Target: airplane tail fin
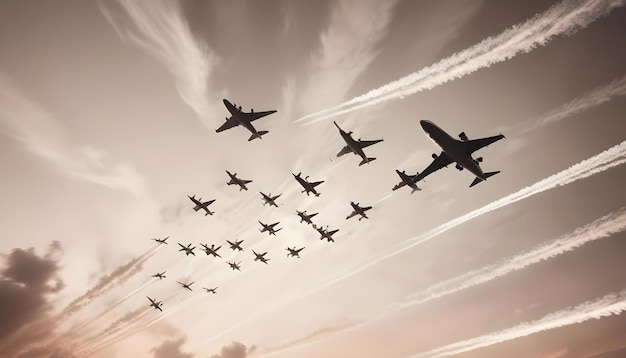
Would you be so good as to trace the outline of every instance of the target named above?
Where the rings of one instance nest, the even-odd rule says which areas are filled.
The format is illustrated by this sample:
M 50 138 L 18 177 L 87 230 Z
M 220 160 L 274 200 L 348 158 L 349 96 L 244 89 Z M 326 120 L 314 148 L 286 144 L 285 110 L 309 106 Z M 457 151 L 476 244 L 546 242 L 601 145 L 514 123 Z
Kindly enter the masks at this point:
M 470 185 L 469 187 L 472 187 L 477 184 L 483 181 L 483 179 L 476 177 Z M 496 171 L 494 172 L 489 172 L 484 174 L 485 179 L 497 174 L 501 172 L 500 171 Z
M 414 189 L 412 189 L 411 194 L 412 194 L 416 191 L 421 191 L 421 188 L 420 188 L 416 186 L 416 188 Z
M 362 165 L 370 162 L 375 160 L 377 158 L 371 157 L 373 158 L 368 158 L 364 159 L 360 162 L 359 166 L 363 166 Z
M 205 214 L 205 216 L 212 215 L 215 213 L 213 212 L 208 210 Z
M 267 134 L 269 132 L 267 131 L 256 131 L 258 132 L 253 134 L 249 137 L 248 141 L 252 141 L 252 140 L 257 138 L 261 139 L 263 135 Z

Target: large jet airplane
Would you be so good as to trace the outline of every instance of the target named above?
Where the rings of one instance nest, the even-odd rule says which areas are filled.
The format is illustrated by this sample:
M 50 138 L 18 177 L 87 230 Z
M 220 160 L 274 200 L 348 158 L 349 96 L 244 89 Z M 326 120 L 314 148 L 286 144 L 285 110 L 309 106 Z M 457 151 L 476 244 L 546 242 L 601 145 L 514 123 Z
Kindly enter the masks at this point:
M 347 216 L 346 220 L 356 215 L 360 215 L 359 220 L 359 221 L 364 218 L 368 220 L 367 214 L 366 216 L 365 211 L 372 209 L 372 206 L 365 207 L 361 207 L 360 208 L 359 203 L 355 203 L 351 201 L 350 203 L 353 209 L 352 213 Z
M 240 191 L 242 190 L 246 190 L 247 192 L 248 188 L 245 185 L 252 182 L 252 180 L 248 180 L 242 179 L 237 178 L 237 173 L 232 174 L 228 171 L 226 169 L 226 172 L 230 177 L 231 178 L 229 182 L 227 182 L 227 185 L 239 185 L 240 189 Z
M 383 141 L 383 139 L 373 140 L 364 141 L 360 139 L 357 141 L 352 138 L 352 131 L 346 132 L 340 128 L 336 122 L 334 122 L 340 133 L 347 145 L 337 154 L 337 158 L 351 152 L 361 157 L 362 161 L 360 162 L 359 166 L 371 162 L 377 158 L 369 158 L 364 154 L 363 148 L 367 147 L 372 145 Z
M 184 288 L 189 289 L 187 290 L 191 291 L 193 290 L 189 287 L 195 282 L 188 283 L 188 284 L 177 281 L 177 283 L 178 283 Z
M 165 271 L 162 273 L 158 273 L 154 275 L 150 276 L 153 277 L 157 278 L 162 279 L 166 277 L 165 274 L 166 272 Z
M 247 141 L 251 141 L 256 138 L 262 139 L 260 138 L 269 132 L 265 130 L 259 131 L 255 129 L 251 122 L 263 117 L 278 112 L 274 110 L 259 112 L 254 112 L 253 108 L 250 112 L 243 112 L 241 106 L 237 107 L 236 104 L 230 103 L 227 99 L 223 99 L 224 104 L 232 116 L 227 118 L 225 123 L 216 130 L 217 133 L 240 125 L 249 130 L 252 134 Z
M 230 245 L 230 250 L 231 248 L 234 252 L 236 250 L 243 251 L 243 248 L 240 246 L 243 241 L 245 240 L 236 241 L 236 239 L 234 243 L 228 240 L 226 240 L 229 245 Z
M 334 242 L 334 240 L 332 237 L 335 233 L 339 231 L 339 229 L 337 229 L 330 231 L 328 229 L 328 225 L 326 229 L 325 229 L 322 227 L 315 227 L 315 228 L 321 236 L 320 235 L 320 240 L 328 239 L 326 240 L 329 242 Z
M 153 299 L 148 296 L 146 296 L 150 301 L 150 307 L 154 307 L 156 309 L 160 310 L 162 312 L 161 306 L 163 305 L 162 301 L 157 301 Z
M 500 172 L 498 171 L 484 173 L 478 164 L 484 159 L 481 157 L 474 159 L 472 153 L 499 140 L 506 137 L 501 134 L 495 136 L 477 139 L 469 140 L 464 131 L 459 134 L 460 140 L 455 139 L 439 127 L 430 121 L 421 119 L 420 123 L 423 129 L 426 133 L 443 151 L 438 155 L 433 153 L 433 162 L 423 171 L 417 174 L 413 181 L 417 182 L 434 172 L 451 164 L 456 163 L 455 167 L 460 171 L 466 169 L 476 176 L 470 186 L 471 187 Z
M 206 293 L 210 293 L 208 292 L 215 294 L 216 294 L 216 291 L 218 287 L 212 288 L 204 288 L 204 287 L 202 288 L 206 290 Z
M 265 224 L 260 221 L 257 221 L 264 227 L 261 229 L 259 229 L 261 233 L 262 232 L 268 231 L 268 235 L 273 235 L 275 236 L 278 231 L 282 230 L 282 228 L 275 229 L 273 228 L 281 222 L 277 222 L 272 224 Z
M 215 245 L 213 243 L 210 248 L 208 245 L 203 244 L 199 244 L 204 247 L 203 251 L 205 252 L 208 257 L 208 255 L 212 255 L 215 257 L 221 257 L 217 252 L 221 247 L 222 246 L 215 247 Z
M 275 196 L 272 196 L 271 193 L 268 195 L 267 195 L 262 192 L 259 193 L 263 196 L 262 197 L 264 207 L 267 203 L 268 204 L 272 206 L 278 207 L 278 206 L 275 201 L 276 199 L 282 195 L 283 194 L 279 194 Z
M 396 173 L 400 176 L 401 180 L 401 182 L 393 187 L 392 190 L 397 190 L 403 187 L 404 186 L 408 186 L 412 189 L 411 194 L 417 191 L 422 190 L 418 187 L 417 187 L 415 179 L 416 179 L 419 173 L 415 175 L 407 175 L 404 171 L 400 171 L 396 169 Z
M 153 238 L 151 239 L 153 240 L 160 244 L 169 244 L 165 241 L 170 237 L 168 236 L 163 239 Z
M 269 264 L 266 262 L 270 260 L 271 259 L 263 257 L 267 254 L 267 251 L 263 253 L 257 253 L 253 250 L 252 250 L 255 256 L 254 261 L 260 261 L 266 264 Z
M 191 254 L 191 255 L 195 256 L 195 253 L 192 251 L 196 248 L 195 247 L 191 247 L 192 244 L 191 243 L 186 246 L 183 245 L 179 243 L 177 244 L 182 248 L 178 250 L 180 251 L 184 251 L 186 255 L 187 256 Z
M 300 223 L 305 222 L 308 224 L 313 224 L 312 219 L 315 216 L 319 214 L 320 213 L 307 214 L 305 209 L 305 211 L 304 212 L 296 211 L 296 213 L 301 219 Z
M 296 246 L 292 247 L 294 248 L 289 248 L 289 246 L 286 250 L 288 251 L 287 257 L 296 257 L 300 258 L 299 253 L 306 247 L 299 248 L 301 249 L 296 249 Z
M 240 266 L 239 266 L 241 262 L 241 261 L 236 263 L 234 262 L 228 262 L 227 260 L 227 262 L 232 270 L 236 270 L 240 271 Z
M 215 213 L 211 211 L 208 208 L 208 206 L 215 202 L 215 199 L 204 202 L 203 203 L 201 198 L 197 199 L 195 199 L 195 195 L 191 196 L 187 196 L 195 205 L 193 208 L 193 210 L 197 211 L 201 209 L 205 210 L 205 216 L 212 215 Z
M 301 178 L 301 172 L 297 174 L 292 174 L 294 177 L 304 189 L 300 192 L 305 193 L 306 191 L 307 197 L 311 191 L 315 196 L 319 196 L 320 194 L 314 188 L 325 181 L 311 182 L 308 181 L 308 176 L 304 177 L 306 178 Z

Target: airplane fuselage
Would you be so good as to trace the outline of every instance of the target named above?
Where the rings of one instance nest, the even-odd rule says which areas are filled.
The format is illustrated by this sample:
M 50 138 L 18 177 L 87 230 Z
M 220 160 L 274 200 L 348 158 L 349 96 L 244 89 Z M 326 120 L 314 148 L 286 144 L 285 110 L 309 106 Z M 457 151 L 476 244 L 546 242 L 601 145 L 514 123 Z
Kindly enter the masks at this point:
M 222 99 L 224 104 L 232 115 L 237 121 L 239 124 L 247 129 L 253 134 L 258 135 L 257 131 L 249 120 L 245 119 L 244 116 L 241 116 L 237 114 L 242 112 L 226 99 Z
M 363 160 L 367 161 L 367 158 L 362 148 L 358 143 L 358 142 L 354 140 L 350 134 L 346 132 L 341 129 L 339 129 L 342 137 L 346 143 L 348 147 L 352 150 L 352 152 L 360 156 Z

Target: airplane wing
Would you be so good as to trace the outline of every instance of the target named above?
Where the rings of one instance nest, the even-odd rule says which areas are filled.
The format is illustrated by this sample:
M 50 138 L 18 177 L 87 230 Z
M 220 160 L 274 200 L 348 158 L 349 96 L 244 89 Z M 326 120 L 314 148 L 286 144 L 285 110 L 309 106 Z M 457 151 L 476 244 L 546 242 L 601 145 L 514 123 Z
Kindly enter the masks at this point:
M 234 118 L 236 117 L 232 116 L 231 117 L 227 119 L 225 123 L 216 130 L 216 132 L 221 132 L 228 129 L 235 127 L 239 125 L 239 122 Z
M 314 182 L 310 183 L 311 187 L 313 188 L 325 182 L 323 181 L 317 181 L 319 182 Z
M 155 307 L 160 311 L 162 312 L 162 310 L 160 306 Z
M 346 146 L 342 148 L 340 152 L 338 152 L 336 156 L 339 157 L 352 152 L 351 148 L 348 146 Z
M 366 207 L 362 208 L 362 209 L 364 212 L 369 210 L 372 209 L 372 206 L 370 206 Z
M 472 153 L 499 140 L 505 138 L 504 135 L 500 134 L 499 135 L 490 137 L 483 138 L 464 141 L 463 144 L 469 151 L 471 153 Z
M 207 201 L 201 204 L 204 206 L 207 206 L 213 203 L 213 201 L 214 203 L 216 199 L 214 199 L 212 200 Z
M 441 152 L 426 169 L 417 175 L 414 179 L 415 182 L 421 181 L 422 179 L 438 170 L 443 168 L 452 163 L 452 159 L 447 156 L 444 152 Z
M 364 148 L 375 144 L 383 141 L 383 139 L 378 139 L 380 140 L 360 140 L 358 141 L 361 148 Z
M 352 213 L 347 216 L 346 219 L 346 220 L 351 218 L 355 216 L 356 214 L 357 216 L 357 212 L 356 211 L 352 211 Z
M 263 117 L 264 117 L 277 112 L 276 110 L 270 110 L 272 111 L 254 112 L 241 112 L 239 115 L 247 120 L 251 122 Z

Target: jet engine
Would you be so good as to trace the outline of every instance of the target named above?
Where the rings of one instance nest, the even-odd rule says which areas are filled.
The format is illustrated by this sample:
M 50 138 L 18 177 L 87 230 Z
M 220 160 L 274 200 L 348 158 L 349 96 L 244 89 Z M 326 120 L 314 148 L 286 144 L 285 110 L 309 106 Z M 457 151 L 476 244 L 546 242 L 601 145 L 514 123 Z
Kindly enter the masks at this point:
M 461 166 L 461 165 L 457 163 L 455 167 L 457 170 L 461 171 L 463 170 L 463 166 Z
M 459 134 L 459 138 L 463 141 L 468 141 L 468 138 L 466 134 L 464 133 L 466 132 L 462 132 Z
M 474 160 L 474 161 L 477 165 L 482 162 L 483 162 L 483 157 L 479 157 L 475 159 Z
M 438 157 L 436 153 L 433 153 L 432 156 L 433 159 L 437 159 L 437 157 Z
M 254 109 L 252 107 L 251 109 L 251 113 L 254 113 Z

